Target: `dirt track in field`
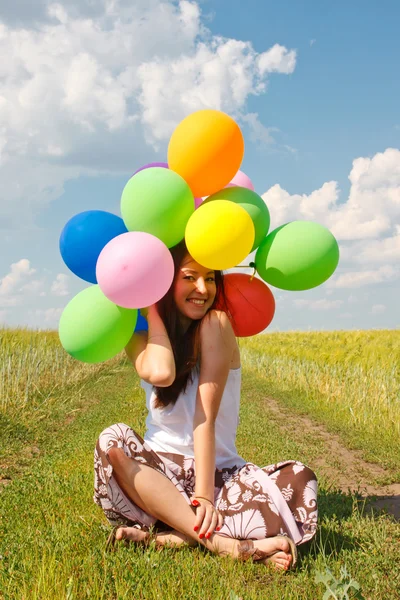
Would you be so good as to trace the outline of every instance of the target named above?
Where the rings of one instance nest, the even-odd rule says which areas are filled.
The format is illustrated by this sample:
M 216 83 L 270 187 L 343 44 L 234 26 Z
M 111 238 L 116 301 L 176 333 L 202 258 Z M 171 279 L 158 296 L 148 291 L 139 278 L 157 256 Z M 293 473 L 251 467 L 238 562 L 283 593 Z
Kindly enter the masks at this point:
M 332 482 L 333 486 L 345 492 L 356 492 L 366 499 L 366 503 L 368 507 L 385 510 L 400 521 L 400 483 L 379 486 L 373 483 L 375 481 L 388 479 L 390 474 L 380 465 L 365 461 L 360 452 L 346 448 L 339 437 L 329 432 L 321 425 L 316 423 L 306 416 L 300 416 L 284 408 L 278 401 L 270 397 L 265 400 L 268 411 L 279 424 L 280 428 L 287 434 L 293 432 L 293 436 L 298 436 L 300 430 L 302 436 L 311 436 L 315 439 L 321 439 L 326 449 L 324 455 L 317 456 L 312 465 L 319 475 L 323 475 Z

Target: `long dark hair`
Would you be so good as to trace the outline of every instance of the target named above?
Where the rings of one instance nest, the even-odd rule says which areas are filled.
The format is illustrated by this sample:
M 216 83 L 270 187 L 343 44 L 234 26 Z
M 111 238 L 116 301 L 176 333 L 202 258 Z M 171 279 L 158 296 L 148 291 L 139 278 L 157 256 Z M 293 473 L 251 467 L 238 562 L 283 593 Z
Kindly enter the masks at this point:
M 183 241 L 170 249 L 174 263 L 174 280 L 165 296 L 157 303 L 157 308 L 166 328 L 169 337 L 175 360 L 176 374 L 174 382 L 169 387 L 160 387 L 154 386 L 156 396 L 155 407 L 160 409 L 176 402 L 181 392 L 185 391 L 188 383 L 193 381 L 193 370 L 199 367 L 200 359 L 200 341 L 199 336 L 202 319 L 192 321 L 189 327 L 185 332 L 180 320 L 179 313 L 174 298 L 174 292 L 176 279 L 180 271 L 180 267 L 185 256 L 189 254 L 185 242 Z M 224 287 L 223 272 L 215 269 L 216 296 L 210 310 L 216 307 L 229 313 Z

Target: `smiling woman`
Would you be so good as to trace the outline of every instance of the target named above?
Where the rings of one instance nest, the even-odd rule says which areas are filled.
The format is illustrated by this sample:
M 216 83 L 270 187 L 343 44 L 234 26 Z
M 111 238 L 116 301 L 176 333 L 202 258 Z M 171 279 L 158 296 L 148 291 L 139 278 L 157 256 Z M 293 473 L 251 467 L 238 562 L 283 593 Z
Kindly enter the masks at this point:
M 245 461 L 236 451 L 236 434 L 240 404 L 241 370 L 239 349 L 227 312 L 222 272 L 197 264 L 182 241 L 171 250 L 175 268 L 174 281 L 164 298 L 147 310 L 148 332 L 135 333 L 125 350 L 142 380 L 148 412 L 145 437 L 141 438 L 131 427 L 122 423 L 115 424 L 101 433 L 95 452 L 95 502 L 101 506 L 110 522 L 116 526 L 111 538 L 148 543 L 153 525 L 157 544 L 201 544 L 218 555 L 230 555 L 238 559 L 273 563 L 278 568 L 287 569 L 296 563 L 296 545 L 312 538 L 317 527 L 316 476 L 307 466 L 295 461 L 287 461 L 261 468 Z M 217 304 L 225 310 L 216 310 Z
M 189 327 L 191 320 L 199 320 L 204 316 L 214 303 L 216 293 L 215 270 L 210 271 L 206 268 L 201 266 L 188 255 L 182 263 L 179 274 L 175 281 L 174 298 L 178 309 L 183 317 L 186 317 L 186 323 Z
M 188 253 L 184 241 L 171 249 L 175 267 L 175 274 L 174 283 L 166 294 L 157 305 L 157 310 L 166 328 L 174 355 L 175 371 L 175 378 L 172 384 L 167 387 L 156 385 L 157 398 L 156 405 L 165 405 L 176 401 L 180 393 L 184 391 L 193 374 L 193 370 L 200 361 L 200 328 L 202 324 L 202 319 L 219 303 L 227 308 L 227 303 L 225 298 L 222 271 L 212 270 L 197 263 Z

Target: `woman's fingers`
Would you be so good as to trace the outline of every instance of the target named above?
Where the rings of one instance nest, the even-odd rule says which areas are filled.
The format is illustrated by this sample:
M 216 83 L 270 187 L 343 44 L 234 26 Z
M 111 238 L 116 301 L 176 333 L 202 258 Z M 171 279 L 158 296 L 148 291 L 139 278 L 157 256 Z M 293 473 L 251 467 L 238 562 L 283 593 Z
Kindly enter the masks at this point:
M 206 510 L 204 505 L 199 505 L 196 509 L 196 516 L 194 526 L 194 531 L 196 531 L 199 535 L 200 531 L 206 511 Z
M 205 511 L 200 528 L 199 532 L 199 536 L 201 540 L 206 534 L 210 527 L 212 521 L 214 509 L 215 508 L 211 505 L 205 507 Z
M 195 499 L 192 505 L 196 507 L 196 516 L 194 526 L 194 531 L 198 533 L 200 540 L 204 537 L 209 538 L 214 531 L 218 530 L 222 527 L 224 518 L 212 504 L 199 502 Z
M 205 534 L 205 537 L 208 539 L 215 530 L 218 524 L 218 513 L 215 509 L 212 515 L 211 522 Z
M 210 537 L 215 530 L 218 524 L 218 513 L 214 506 L 210 506 L 206 507 L 206 511 L 199 531 L 199 537 Z
M 207 505 L 202 504 L 196 508 L 196 517 L 194 525 L 194 530 L 198 533 L 200 540 L 204 537 L 208 530 L 211 524 L 212 520 L 213 512 L 216 509 L 211 505 Z

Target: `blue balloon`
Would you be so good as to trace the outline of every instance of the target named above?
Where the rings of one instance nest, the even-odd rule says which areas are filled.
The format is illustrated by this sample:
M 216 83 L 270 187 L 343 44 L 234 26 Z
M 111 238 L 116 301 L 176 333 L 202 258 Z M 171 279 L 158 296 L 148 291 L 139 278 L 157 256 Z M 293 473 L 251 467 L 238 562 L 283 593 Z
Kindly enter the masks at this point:
M 134 332 L 143 331 L 148 331 L 148 324 L 146 319 L 141 315 L 140 311 L 138 311 L 138 316 Z
M 96 265 L 98 257 L 100 253 L 107 243 L 115 237 L 128 231 L 122 219 L 116 215 L 105 211 L 97 210 L 81 212 L 70 219 L 65 226 L 61 234 L 59 245 L 62 258 L 69 269 L 80 278 L 93 284 L 97 284 L 96 271 Z

